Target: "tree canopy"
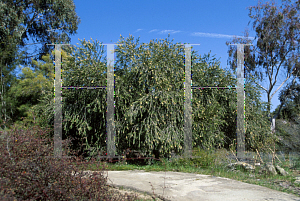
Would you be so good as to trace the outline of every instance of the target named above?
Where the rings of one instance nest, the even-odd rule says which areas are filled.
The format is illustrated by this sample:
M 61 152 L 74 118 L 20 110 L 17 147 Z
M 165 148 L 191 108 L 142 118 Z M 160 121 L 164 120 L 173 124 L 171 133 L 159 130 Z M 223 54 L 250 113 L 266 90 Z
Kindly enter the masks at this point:
M 70 37 L 66 34 L 76 34 L 80 20 L 76 14 L 75 10 L 75 6 L 72 0 L 41 0 L 43 1 L 29 0 L 18 1 L 12 0 L 1 0 L 0 5 L 0 53 L 1 58 L 0 62 L 1 72 L 1 116 L 3 116 L 14 121 L 18 120 L 22 117 L 29 106 L 36 103 L 36 97 L 32 99 L 28 97 L 21 100 L 12 99 L 17 95 L 10 92 L 13 96 L 8 96 L 10 88 L 14 81 L 14 86 L 13 90 L 16 90 L 17 82 L 16 76 L 13 73 L 17 65 L 23 65 L 28 66 L 32 59 L 38 60 L 42 60 L 42 57 L 51 52 L 55 46 L 45 45 L 50 43 L 59 42 L 67 43 L 70 42 Z M 28 45 L 35 45 L 38 44 L 43 44 L 38 54 L 33 55 L 29 55 L 26 49 L 21 51 L 21 49 Z M 25 40 L 29 40 L 29 35 L 35 43 L 27 44 Z M 28 76 L 32 73 L 25 67 L 26 75 L 24 76 Z M 22 81 L 20 85 L 24 85 L 24 81 Z M 5 111 L 10 111 L 10 116 L 9 114 Z M 54 57 L 50 58 L 53 62 Z M 57 32 L 61 30 L 61 34 Z M 25 92 L 29 94 L 33 92 Z M 38 88 L 40 86 L 34 85 Z
M 27 65 L 30 61 L 31 58 L 42 60 L 42 56 L 50 52 L 54 47 L 45 45 L 56 42 L 61 43 L 61 42 L 66 43 L 70 42 L 70 37 L 66 34 L 76 34 L 80 20 L 75 11 L 75 6 L 72 0 L 43 0 L 39 1 L 33 0 L 24 0 L 20 1 L 10 0 L 1 0 L 0 6 L 1 20 L 2 24 L 0 27 L 0 42 L 7 42 L 8 37 L 12 35 L 16 37 L 14 43 L 18 45 L 18 49 L 27 45 L 25 41 L 29 36 L 33 37 L 34 43 L 29 45 L 32 45 L 42 43 L 42 47 L 37 55 L 27 55 L 21 64 Z M 58 34 L 57 30 L 61 30 L 63 32 Z M 33 17 L 29 16 L 33 13 Z
M 116 133 L 116 146 L 119 152 L 129 147 L 136 150 L 140 150 L 145 154 L 158 153 L 162 156 L 169 156 L 172 150 L 181 154 L 183 150 L 184 102 L 184 46 L 172 44 L 169 40 L 152 41 L 148 44 L 144 43 L 140 45 L 130 36 L 126 41 L 122 36 L 119 44 L 115 49 L 116 56 L 115 67 L 115 111 Z M 233 144 L 236 137 L 236 94 L 235 90 L 223 89 L 216 90 L 208 89 L 194 89 L 192 104 L 193 112 L 192 116 L 193 122 L 193 146 L 200 146 L 205 149 L 228 147 Z M 77 148 L 84 144 L 83 149 L 93 152 L 105 151 L 106 127 L 105 121 L 106 109 L 106 90 L 102 89 L 93 90 L 75 89 L 63 89 L 63 138 L 73 136 L 77 141 Z M 106 57 L 102 55 L 105 47 L 97 42 L 92 42 L 83 40 L 77 49 L 63 47 L 62 56 L 62 72 L 63 86 L 106 86 Z M 263 143 L 269 138 L 265 134 L 268 127 L 266 121 L 262 114 L 267 107 L 259 101 L 260 93 L 253 85 L 253 79 L 247 79 L 246 84 L 246 145 L 247 149 L 261 148 Z M 235 78 L 229 73 L 220 68 L 220 62 L 210 56 L 210 54 L 200 57 L 192 50 L 193 86 L 213 85 L 218 86 L 234 86 L 236 82 Z M 53 102 L 54 94 L 50 93 L 44 97 L 39 106 L 34 109 L 40 117 L 45 116 L 44 121 L 53 125 Z M 154 86 L 156 91 L 150 91 Z

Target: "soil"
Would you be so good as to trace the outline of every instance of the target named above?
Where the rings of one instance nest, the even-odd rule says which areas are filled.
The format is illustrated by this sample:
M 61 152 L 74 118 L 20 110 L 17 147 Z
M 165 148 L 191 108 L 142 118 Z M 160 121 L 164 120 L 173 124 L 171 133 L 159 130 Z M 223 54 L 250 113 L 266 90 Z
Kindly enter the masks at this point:
M 151 196 L 147 194 L 142 193 L 128 189 L 120 189 L 116 187 L 107 185 L 110 193 L 110 191 L 113 191 L 114 193 L 114 195 L 119 195 L 121 194 L 126 196 L 125 198 L 125 200 L 129 198 L 127 196 L 132 196 L 137 195 L 137 199 L 154 200 L 154 197 Z M 15 200 L 15 198 L 13 197 L 1 194 L 0 194 L 2 198 L 0 198 L 0 201 L 5 200 Z M 161 199 L 157 198 L 156 199 L 156 200 L 161 201 Z
M 163 200 L 157 197 L 151 196 L 147 194 L 146 194 L 136 191 L 129 189 L 120 189 L 120 188 L 108 185 L 107 186 L 109 187 L 109 191 L 114 191 L 114 193 L 125 195 L 127 194 L 128 195 L 136 195 L 138 196 L 138 200 L 139 199 L 154 200 L 154 198 L 158 201 L 159 201 Z M 126 198 L 127 200 L 127 197 Z
M 154 200 L 158 200 L 157 201 L 165 200 L 158 195 L 148 195 L 150 194 L 140 192 L 135 190 L 124 188 L 116 187 L 112 185 L 108 184 L 105 185 L 107 186 L 109 191 L 111 191 L 115 192 L 113 193 L 118 195 L 121 194 L 126 196 L 126 200 L 128 197 L 127 198 L 126 194 L 129 195 L 134 196 L 132 195 L 137 195 L 138 199 Z M 90 179 L 91 177 L 87 175 L 92 175 L 94 172 L 99 173 L 101 172 L 99 171 L 84 171 L 84 175 L 86 175 L 82 177 L 85 179 Z M 97 175 L 96 176 L 97 178 Z
M 154 198 L 159 201 L 164 199 L 160 199 L 159 197 L 153 196 L 136 191 L 129 189 L 120 189 L 119 187 L 115 187 L 107 184 L 109 191 L 113 191 L 115 193 L 113 194 L 132 195 L 137 195 L 139 199 L 154 200 Z M 284 180 L 277 180 L 273 181 L 270 181 L 272 184 L 273 185 L 282 189 L 288 189 L 292 191 L 296 194 L 300 196 L 300 184 L 296 185 L 294 184 L 296 183 L 291 183 L 290 181 Z M 292 170 L 293 175 L 294 177 L 299 176 L 300 176 L 300 170 Z M 1 200 L 4 198 L 9 200 L 9 198 L 4 196 Z
M 272 185 L 285 189 L 289 189 L 290 190 L 299 196 L 300 196 L 300 184 L 291 183 L 290 181 L 282 180 L 274 180 L 276 181 L 272 181 Z M 293 176 L 295 177 L 299 177 L 300 175 L 300 171 L 298 170 L 292 170 Z
M 298 195 L 299 197 L 300 195 L 300 184 L 292 183 L 290 181 L 286 180 L 275 180 L 269 179 L 271 180 L 267 180 L 269 181 L 267 182 L 273 186 L 277 187 L 282 190 L 284 189 L 288 189 L 292 191 L 293 193 Z M 290 169 L 291 172 L 293 177 L 300 177 L 300 170 L 294 169 Z M 251 159 L 244 161 L 250 164 L 254 165 L 255 164 L 251 162 L 253 162 L 252 159 Z M 227 158 L 235 161 L 233 156 L 226 156 Z M 284 169 L 286 168 L 285 166 Z
M 286 180 L 273 180 L 275 181 L 270 181 L 271 184 L 282 189 L 288 189 L 299 196 L 300 196 L 300 184 L 296 184 Z M 126 193 L 131 195 L 133 194 L 137 194 L 139 199 L 146 199 L 153 200 L 153 197 L 149 195 L 146 195 L 146 196 L 142 193 L 136 191 L 124 189 L 122 190 L 118 188 L 111 186 L 109 187 L 116 192 L 122 193 L 123 195 Z M 293 176 L 295 177 L 300 176 L 300 171 L 298 170 L 292 170 Z M 156 197 L 157 200 L 162 200 L 164 199 L 160 199 Z

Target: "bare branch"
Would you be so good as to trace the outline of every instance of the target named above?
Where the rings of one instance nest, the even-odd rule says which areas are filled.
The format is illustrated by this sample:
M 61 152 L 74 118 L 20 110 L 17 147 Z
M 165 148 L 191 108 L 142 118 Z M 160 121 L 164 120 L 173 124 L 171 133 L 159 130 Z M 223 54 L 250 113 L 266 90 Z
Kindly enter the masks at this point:
M 265 88 L 261 85 L 255 81 L 254 82 L 267 92 L 267 89 Z M 254 77 L 250 72 L 249 74 L 254 78 Z M 245 63 L 246 68 L 248 68 L 249 69 L 247 65 Z
M 43 41 L 45 42 L 40 42 L 27 44 L 24 44 L 24 46 L 27 45 L 32 45 L 44 43 L 47 41 Z M 10 44 L 15 44 L 13 43 L 7 43 Z
M 285 80 L 277 89 L 271 96 L 271 100 L 272 98 L 275 94 L 282 86 L 290 77 L 291 74 L 292 76 L 292 73 L 297 69 L 295 68 L 292 72 Z M 296 78 L 295 76 L 294 81 Z

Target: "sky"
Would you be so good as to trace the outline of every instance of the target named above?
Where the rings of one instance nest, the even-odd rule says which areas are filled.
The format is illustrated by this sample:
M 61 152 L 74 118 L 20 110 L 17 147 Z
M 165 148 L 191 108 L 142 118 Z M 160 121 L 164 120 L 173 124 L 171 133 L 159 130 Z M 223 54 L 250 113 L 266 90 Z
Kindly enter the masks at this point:
M 229 47 L 225 43 L 232 40 L 234 36 L 243 37 L 246 29 L 249 29 L 249 37 L 252 41 L 255 36 L 252 26 L 253 20 L 248 26 L 248 22 L 252 19 L 248 16 L 249 12 L 248 6 L 257 6 L 258 0 L 210 0 L 212 1 L 188 0 L 183 1 L 177 0 L 142 0 L 134 0 L 126 1 L 116 0 L 110 1 L 88 0 L 74 0 L 75 10 L 81 21 L 76 35 L 68 35 L 72 38 L 70 43 L 78 47 L 79 39 L 99 41 L 105 43 L 117 43 L 120 39 L 120 35 L 126 39 L 130 34 L 134 36 L 134 41 L 139 37 L 139 44 L 148 43 L 154 39 L 166 39 L 170 32 L 170 42 L 173 38 L 173 44 L 180 43 L 201 44 L 193 47 L 201 57 L 211 51 L 211 56 L 215 55 L 215 59 L 220 59 L 222 69 L 229 68 L 227 63 Z M 273 97 L 271 112 L 281 103 L 278 99 L 279 90 Z M 281 84 L 285 78 L 282 72 L 272 92 L 273 93 Z M 266 79 L 260 84 L 266 88 L 270 87 Z M 267 96 L 265 91 L 262 95 L 262 101 L 267 102 Z M 277 5 L 281 5 L 281 1 L 274 0 Z M 29 47 L 29 52 L 34 49 L 33 47 Z M 30 37 L 29 43 L 33 42 Z M 287 81 L 292 82 L 291 78 Z M 106 45 L 104 49 L 106 52 Z

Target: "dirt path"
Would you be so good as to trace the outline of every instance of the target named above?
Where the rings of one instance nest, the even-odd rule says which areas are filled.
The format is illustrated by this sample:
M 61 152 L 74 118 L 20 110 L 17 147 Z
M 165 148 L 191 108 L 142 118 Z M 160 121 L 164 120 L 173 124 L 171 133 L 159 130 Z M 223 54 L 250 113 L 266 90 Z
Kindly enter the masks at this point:
M 120 188 L 109 185 L 106 185 L 109 187 L 109 191 L 114 191 L 114 193 L 125 195 L 127 192 L 127 195 L 137 195 L 138 197 L 138 199 L 151 200 L 151 201 L 155 199 L 151 196 L 145 193 L 143 193 L 129 189 L 120 189 Z M 163 199 L 156 198 L 157 201 L 161 201 Z M 127 200 L 127 197 L 126 198 Z

